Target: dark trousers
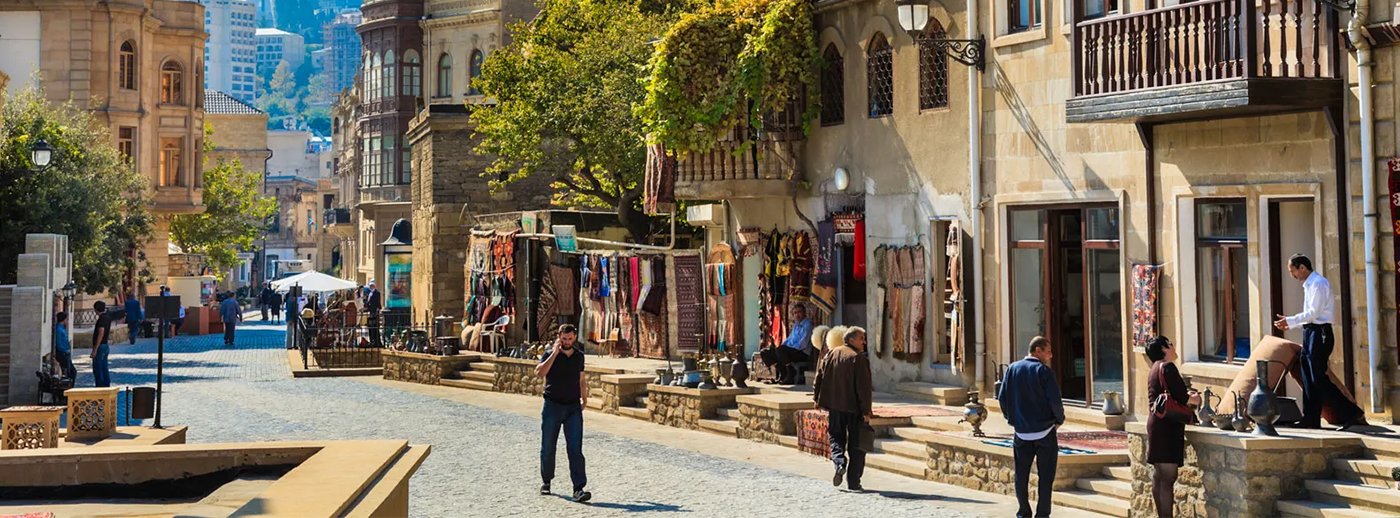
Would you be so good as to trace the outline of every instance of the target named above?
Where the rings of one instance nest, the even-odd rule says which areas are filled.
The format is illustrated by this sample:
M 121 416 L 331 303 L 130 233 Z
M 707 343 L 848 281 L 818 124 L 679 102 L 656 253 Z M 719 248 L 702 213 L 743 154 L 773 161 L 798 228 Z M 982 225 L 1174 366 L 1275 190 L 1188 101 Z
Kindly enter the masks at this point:
M 141 321 L 127 321 L 129 344 L 134 345 L 136 342 L 140 329 Z
M 1017 518 L 1046 518 L 1050 516 L 1054 481 L 1056 472 L 1058 456 L 1058 440 L 1055 430 L 1046 436 L 1037 441 L 1024 441 L 1019 438 L 1014 438 L 1013 445 L 1015 471 L 1014 478 L 1014 487 L 1019 506 Z M 1037 503 L 1034 516 L 1029 503 L 1029 483 L 1031 466 L 1033 462 L 1037 465 L 1038 483 Z
M 805 377 L 798 364 L 808 362 L 810 358 L 805 352 L 789 347 L 780 345 L 776 350 L 776 371 L 781 379 L 790 382 L 795 383 Z
M 1334 347 L 1333 330 L 1331 324 L 1304 324 L 1303 329 L 1304 335 L 1301 361 L 1302 385 L 1304 405 L 1303 419 L 1299 422 L 1299 427 L 1316 428 L 1321 427 L 1321 415 L 1324 404 L 1332 405 L 1339 410 L 1336 416 L 1341 421 L 1337 424 L 1349 424 L 1363 414 L 1361 409 L 1349 401 L 1336 386 L 1328 375 L 1329 359 Z
M 846 466 L 847 487 L 852 489 L 861 487 L 861 478 L 863 474 L 865 464 L 866 452 L 859 450 L 862 417 L 855 413 L 834 411 L 829 411 L 828 432 L 831 455 L 831 459 L 837 467 Z
M 380 317 L 377 315 L 372 313 L 367 320 L 369 329 L 370 339 L 373 346 L 377 348 L 382 348 L 383 346 L 380 334 Z
M 267 304 L 263 304 L 260 309 L 261 309 L 261 315 L 262 321 L 269 321 L 269 307 Z
M 562 428 L 565 439 L 570 475 L 574 492 L 580 491 L 586 487 L 587 481 L 583 451 L 583 409 L 580 403 L 564 404 L 545 399 L 542 411 L 542 440 L 540 454 L 540 471 L 543 482 L 549 484 L 554 477 L 558 436 Z
M 230 346 L 234 345 L 236 323 L 237 322 L 224 322 L 224 344 Z
M 73 381 L 76 377 L 76 368 L 72 360 L 71 352 L 54 351 L 55 356 L 61 368 L 63 377 Z

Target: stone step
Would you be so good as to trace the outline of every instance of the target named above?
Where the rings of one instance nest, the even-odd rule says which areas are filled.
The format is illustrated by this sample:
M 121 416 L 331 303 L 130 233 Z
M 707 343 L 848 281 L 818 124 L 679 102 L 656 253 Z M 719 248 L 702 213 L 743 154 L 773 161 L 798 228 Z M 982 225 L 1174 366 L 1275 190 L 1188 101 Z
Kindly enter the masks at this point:
M 627 417 L 650 421 L 651 417 L 650 411 L 644 407 L 618 407 L 618 414 Z
M 1395 462 L 1400 462 L 1400 441 L 1389 437 L 1363 437 L 1362 440 L 1369 453 L 1377 459 Z
M 1061 506 L 1074 508 L 1120 518 L 1128 518 L 1130 507 L 1128 502 L 1121 499 L 1083 491 L 1073 490 L 1069 491 L 1055 491 L 1052 499 L 1054 504 Z
M 461 379 L 473 381 L 488 384 L 493 384 L 495 379 L 495 372 L 459 371 L 458 374 Z
M 594 410 L 601 410 L 603 407 L 603 399 L 598 397 L 589 397 L 587 401 L 587 408 Z
M 1125 415 L 1110 416 L 1104 415 L 1100 408 L 1087 408 L 1080 406 L 1065 405 L 1064 410 L 1067 424 L 1082 426 L 1091 429 L 1121 431 L 1125 429 L 1126 419 Z M 999 400 L 991 399 L 985 401 L 988 410 L 1001 414 Z
M 799 445 L 797 437 L 792 435 L 782 435 L 778 437 L 778 441 L 780 445 L 794 449 L 798 449 Z
M 1077 479 L 1076 485 L 1079 489 L 1101 495 L 1121 499 L 1126 503 L 1132 498 L 1133 493 L 1131 483 L 1118 480 L 1095 478 L 1093 479 Z
M 635 398 L 635 406 L 642 408 L 646 408 L 648 399 L 646 395 L 642 395 Z
M 920 382 L 904 382 L 896 385 L 896 393 L 913 397 L 931 402 L 935 404 L 953 406 L 959 406 L 968 402 L 966 389 L 959 387 Z
M 470 380 L 447 379 L 440 380 L 440 385 L 489 392 L 493 390 L 493 384 Z
M 917 461 L 927 462 L 928 456 L 927 446 L 920 442 L 897 439 L 875 439 L 875 451 L 881 453 L 887 453 Z
M 717 408 L 716 411 L 718 416 L 725 418 L 738 420 L 740 417 L 740 411 L 736 408 Z
M 734 420 L 724 419 L 702 419 L 698 421 L 700 429 L 713 432 L 730 437 L 737 437 L 739 426 L 738 422 Z
M 1394 481 L 1391 474 L 1393 469 L 1400 466 L 1400 462 L 1394 461 L 1355 459 L 1332 459 L 1331 463 L 1338 479 L 1360 483 L 1367 486 L 1385 488 L 1394 487 Z M 1395 497 L 1400 499 L 1400 493 Z
M 1357 509 L 1346 505 L 1308 500 L 1296 500 L 1292 501 L 1278 501 L 1275 508 L 1282 516 L 1290 518 L 1393 518 L 1393 514 L 1362 509 Z
M 1356 483 L 1337 480 L 1307 480 L 1304 485 L 1314 500 L 1339 504 L 1343 504 L 1356 508 L 1380 512 L 1387 512 L 1393 515 L 1400 514 L 1400 497 L 1394 488 L 1380 488 L 1367 486 Z
M 496 372 L 497 368 L 497 364 L 495 362 L 485 361 L 475 361 L 467 365 L 468 370 L 480 372 Z
M 891 437 L 913 442 L 924 443 L 933 440 L 937 440 L 939 436 L 935 432 L 919 427 L 894 427 L 889 430 Z
M 1133 481 L 1131 466 L 1106 466 L 1100 471 L 1104 476 L 1111 479 L 1129 482 Z
M 971 431 L 971 426 L 966 423 L 960 423 L 955 419 L 948 417 L 915 416 L 911 418 L 911 422 L 917 427 L 927 430 L 948 432 Z
M 919 461 L 896 455 L 884 453 L 873 453 L 866 456 L 866 465 L 876 469 L 920 479 L 925 479 L 925 473 L 927 466 L 927 461 Z

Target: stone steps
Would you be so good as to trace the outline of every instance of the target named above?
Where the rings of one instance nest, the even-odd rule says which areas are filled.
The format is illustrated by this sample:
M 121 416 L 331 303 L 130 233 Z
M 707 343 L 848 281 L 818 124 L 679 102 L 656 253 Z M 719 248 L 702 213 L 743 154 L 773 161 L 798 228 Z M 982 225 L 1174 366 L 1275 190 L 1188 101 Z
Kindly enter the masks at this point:
M 1293 501 L 1279 501 L 1276 505 L 1276 509 L 1282 517 L 1291 518 L 1393 518 L 1393 514 L 1361 509 L 1356 509 L 1345 505 L 1307 500 L 1297 500 Z
M 896 385 L 896 393 L 902 395 L 924 400 L 939 405 L 960 406 L 968 402 L 966 389 L 959 387 L 920 382 L 904 382 Z
M 1069 507 L 1089 511 L 1120 518 L 1129 518 L 1130 505 L 1127 501 L 1112 497 L 1084 491 L 1072 490 L 1070 491 L 1057 491 L 1053 493 L 1053 503 L 1059 506 Z
M 927 461 L 918 461 L 901 456 L 887 453 L 871 453 L 866 456 L 866 466 L 889 472 L 919 479 L 926 479 L 925 473 L 927 466 Z
M 458 375 L 460 379 L 465 380 L 483 383 L 490 385 L 494 383 L 496 375 L 494 372 L 464 371 L 459 371 Z
M 1102 469 L 1101 472 L 1106 478 L 1132 483 L 1133 479 L 1131 466 L 1109 466 Z
M 1378 460 L 1382 460 L 1392 462 L 1400 462 L 1400 442 L 1392 438 L 1382 437 L 1363 437 L 1362 441 L 1368 452 Z
M 875 451 L 881 453 L 887 453 L 913 460 L 927 463 L 928 455 L 927 447 L 921 442 L 909 441 L 897 439 L 875 439 Z
M 1349 506 L 1354 509 L 1359 509 L 1378 512 L 1385 512 L 1394 515 L 1400 514 L 1400 496 L 1395 489 L 1374 487 L 1364 485 L 1356 483 L 1337 480 L 1309 480 L 1303 483 L 1313 500 Z
M 603 399 L 596 397 L 589 397 L 586 403 L 587 408 L 594 410 L 602 410 L 603 406 Z
M 1126 504 L 1132 497 L 1133 493 L 1131 483 L 1114 479 L 1078 479 L 1075 486 L 1082 490 L 1104 496 L 1122 499 Z
M 739 424 L 736 420 L 724 419 L 700 419 L 698 422 L 700 429 L 720 434 L 729 437 L 738 437 Z
M 1337 479 L 1373 487 L 1388 488 L 1395 486 L 1391 475 L 1392 468 L 1400 466 L 1400 462 L 1394 461 L 1355 459 L 1332 459 L 1331 464 L 1336 474 Z M 1400 493 L 1395 497 L 1400 500 Z
M 494 388 L 492 383 L 486 383 L 478 381 L 460 379 L 443 379 L 439 381 L 441 385 L 459 388 L 491 392 Z
M 467 365 L 468 369 L 472 371 L 485 372 L 496 372 L 497 366 L 495 362 L 489 361 L 476 361 Z
M 921 427 L 895 427 L 890 429 L 890 435 L 900 439 L 922 443 L 937 439 L 938 435 L 932 431 Z
M 740 411 L 736 408 L 720 408 L 715 411 L 717 411 L 717 415 L 728 419 L 732 419 L 736 420 L 740 418 Z
M 971 431 L 971 426 L 965 423 L 959 423 L 955 420 L 948 417 L 911 416 L 911 423 L 917 427 L 925 430 L 950 432 Z
M 627 417 L 629 417 L 646 421 L 650 421 L 651 417 L 650 411 L 644 406 L 640 407 L 618 407 L 618 414 Z
M 1126 419 L 1125 415 L 1110 416 L 1104 415 L 1100 408 L 1087 408 L 1080 406 L 1065 405 L 1064 409 L 1066 424 L 1084 427 L 1093 430 L 1106 430 L 1123 431 L 1126 426 Z M 984 401 L 989 411 L 1001 414 L 999 401 L 994 399 L 988 399 Z

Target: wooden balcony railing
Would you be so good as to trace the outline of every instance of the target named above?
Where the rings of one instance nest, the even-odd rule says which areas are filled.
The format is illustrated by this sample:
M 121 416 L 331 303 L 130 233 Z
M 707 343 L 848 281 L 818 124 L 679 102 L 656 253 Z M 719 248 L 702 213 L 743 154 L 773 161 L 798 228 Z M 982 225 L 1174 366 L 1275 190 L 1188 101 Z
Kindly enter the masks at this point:
M 1316 0 L 1204 0 L 1130 14 L 1086 21 L 1075 24 L 1073 75 L 1075 97 L 1111 94 L 1232 79 L 1284 78 L 1337 79 L 1340 59 L 1336 13 Z

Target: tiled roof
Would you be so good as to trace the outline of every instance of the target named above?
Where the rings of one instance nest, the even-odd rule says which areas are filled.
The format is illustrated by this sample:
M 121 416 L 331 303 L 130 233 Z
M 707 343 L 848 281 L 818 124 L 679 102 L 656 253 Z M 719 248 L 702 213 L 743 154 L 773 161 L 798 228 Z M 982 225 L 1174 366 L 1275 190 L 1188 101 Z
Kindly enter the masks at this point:
M 239 115 L 252 115 L 263 114 L 263 112 L 249 104 L 220 91 L 210 90 L 206 90 L 205 93 L 204 105 L 206 114 Z

